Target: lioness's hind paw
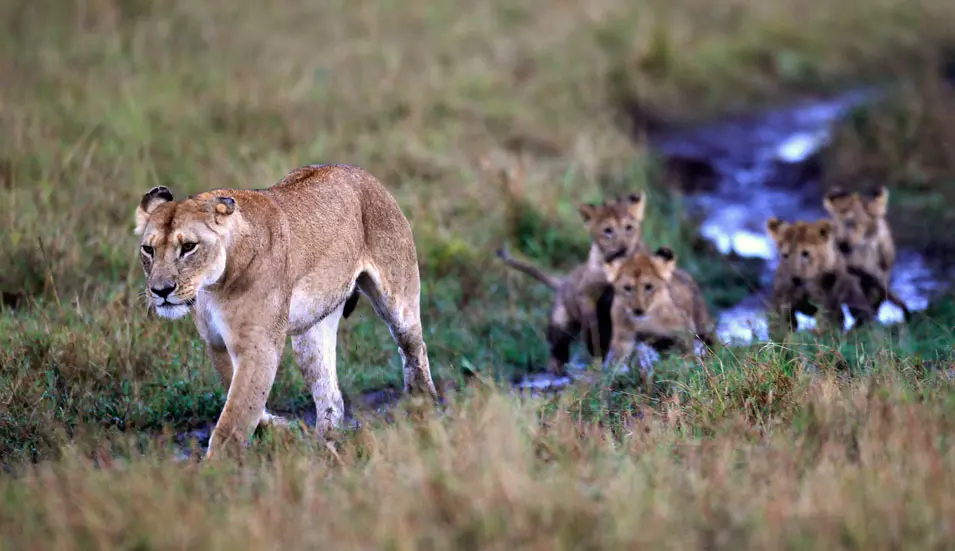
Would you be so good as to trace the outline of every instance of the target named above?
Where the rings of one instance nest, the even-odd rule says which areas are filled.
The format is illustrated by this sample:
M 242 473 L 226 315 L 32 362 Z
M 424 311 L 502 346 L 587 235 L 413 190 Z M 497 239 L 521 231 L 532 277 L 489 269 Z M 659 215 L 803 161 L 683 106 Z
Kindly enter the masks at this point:
M 284 417 L 278 416 L 265 411 L 262 415 L 260 419 L 260 424 L 267 426 L 290 427 L 290 422 Z

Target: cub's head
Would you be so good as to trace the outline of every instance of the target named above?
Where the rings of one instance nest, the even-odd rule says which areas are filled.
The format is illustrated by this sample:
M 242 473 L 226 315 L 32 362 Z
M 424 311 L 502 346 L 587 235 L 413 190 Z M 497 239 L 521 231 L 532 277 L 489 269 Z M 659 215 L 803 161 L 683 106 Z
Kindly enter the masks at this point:
M 636 321 L 645 319 L 658 305 L 669 302 L 669 284 L 676 266 L 677 257 L 673 250 L 668 247 L 660 247 L 653 254 L 637 253 L 628 257 L 617 259 L 604 265 L 605 274 L 614 287 L 614 307 L 623 309 L 630 318 Z
M 814 222 L 799 221 L 789 224 L 775 217 L 767 219 L 767 232 L 774 241 L 779 255 L 779 270 L 785 270 L 791 278 L 793 284 L 798 286 L 834 269 L 838 258 L 835 242 L 832 222 L 828 220 L 821 220 Z
M 159 315 L 172 319 L 184 316 L 194 303 L 199 289 L 216 282 L 223 276 L 226 264 L 225 235 L 236 207 L 235 199 L 205 193 L 177 202 L 167 187 L 155 187 L 145 194 L 136 210 L 136 223 L 135 234 L 142 236 L 139 255 L 146 278 L 146 295 Z
M 876 235 L 879 229 L 879 223 L 886 215 L 888 199 L 888 191 L 884 186 L 870 196 L 864 197 L 856 193 L 849 193 L 837 188 L 829 191 L 823 201 L 824 207 L 834 221 L 834 230 L 836 242 L 840 251 L 847 254 L 854 249 L 863 245 Z
M 645 196 L 641 193 L 632 193 L 624 197 L 598 204 L 584 204 L 579 207 L 579 213 L 587 227 L 593 242 L 601 252 L 606 262 L 625 256 L 641 247 L 642 241 L 642 232 L 641 228 L 645 210 Z

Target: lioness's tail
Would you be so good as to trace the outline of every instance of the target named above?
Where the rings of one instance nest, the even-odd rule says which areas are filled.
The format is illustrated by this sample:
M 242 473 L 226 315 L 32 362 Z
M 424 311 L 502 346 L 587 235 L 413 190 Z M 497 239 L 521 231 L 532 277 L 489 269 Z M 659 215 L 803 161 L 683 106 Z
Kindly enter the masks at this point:
M 558 288 L 562 282 L 561 278 L 548 274 L 536 266 L 518 260 L 513 258 L 504 246 L 497 250 L 497 255 L 508 265 L 538 280 L 554 290 Z

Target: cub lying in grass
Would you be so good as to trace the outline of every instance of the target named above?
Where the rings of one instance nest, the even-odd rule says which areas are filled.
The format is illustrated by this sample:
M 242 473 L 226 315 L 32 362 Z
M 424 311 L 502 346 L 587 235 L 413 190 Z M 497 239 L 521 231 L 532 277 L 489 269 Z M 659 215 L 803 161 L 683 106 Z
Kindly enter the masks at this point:
M 819 330 L 841 330 L 844 325 L 843 303 L 845 304 L 856 321 L 854 328 L 870 322 L 876 315 L 862 289 L 858 278 L 849 273 L 846 259 L 837 249 L 832 221 L 826 220 L 811 222 L 799 221 L 789 224 L 775 217 L 767 219 L 766 226 L 779 254 L 779 262 L 774 279 L 771 312 L 770 333 L 773 340 L 780 340 L 786 330 L 780 325 L 788 322 L 789 331 L 795 331 L 798 326 L 795 314 L 799 312 L 811 316 L 821 313 Z
M 496 252 L 508 265 L 537 279 L 555 291 L 555 299 L 549 318 L 547 337 L 550 349 L 549 370 L 556 374 L 563 374 L 570 355 L 570 345 L 582 333 L 591 355 L 599 357 L 605 354 L 610 341 L 609 314 L 598 307 L 609 288 L 603 267 L 604 263 L 628 256 L 644 248 L 641 227 L 645 210 L 645 196 L 639 193 L 632 193 L 624 197 L 598 204 L 586 204 L 579 206 L 579 212 L 593 240 L 588 259 L 563 278 L 549 274 L 536 266 L 513 258 L 504 247 Z
M 895 260 L 895 245 L 886 217 L 889 194 L 884 186 L 868 198 L 836 188 L 829 191 L 823 201 L 824 207 L 832 218 L 836 242 L 839 250 L 846 258 L 849 272 L 859 278 L 862 289 L 873 310 L 877 312 L 883 302 L 887 300 L 901 309 L 907 322 L 912 316 L 905 303 L 889 289 L 891 274 Z
M 714 322 L 699 286 L 689 273 L 676 267 L 677 255 L 668 247 L 661 247 L 651 254 L 642 252 L 606 263 L 604 267 L 608 280 L 612 282 L 614 291 L 611 309 L 612 335 L 610 350 L 605 360 L 605 367 L 628 361 L 638 341 L 645 341 L 660 352 L 674 348 L 682 352 L 692 352 L 695 337 L 710 347 L 714 344 Z

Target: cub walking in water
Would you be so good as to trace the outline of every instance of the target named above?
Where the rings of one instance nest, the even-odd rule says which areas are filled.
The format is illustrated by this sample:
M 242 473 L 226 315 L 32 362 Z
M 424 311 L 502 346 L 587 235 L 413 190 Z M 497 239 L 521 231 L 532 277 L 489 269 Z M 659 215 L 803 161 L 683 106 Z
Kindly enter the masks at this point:
M 824 207 L 832 218 L 836 242 L 839 250 L 846 258 L 849 272 L 859 278 L 862 289 L 874 311 L 878 312 L 881 304 L 887 300 L 901 309 L 907 322 L 912 316 L 905 303 L 889 289 L 895 258 L 895 245 L 886 217 L 889 192 L 884 186 L 869 197 L 864 197 L 857 193 L 849 193 L 837 187 L 829 191 L 823 201 Z
M 603 267 L 604 263 L 625 257 L 644 249 L 641 227 L 645 211 L 645 196 L 640 193 L 632 193 L 624 197 L 598 204 L 586 204 L 579 206 L 579 212 L 592 238 L 592 243 L 587 261 L 562 278 L 548 274 L 538 267 L 515 259 L 503 248 L 498 251 L 498 256 L 510 266 L 537 279 L 555 291 L 555 300 L 550 313 L 547 334 L 550 351 L 548 367 L 554 374 L 562 374 L 569 359 L 571 343 L 582 334 L 592 355 L 596 357 L 605 355 L 610 340 L 609 313 L 600 309 L 601 299 L 610 289 Z
M 858 278 L 849 273 L 846 259 L 837 248 L 832 222 L 828 220 L 812 222 L 798 221 L 790 224 L 771 216 L 766 223 L 767 232 L 774 241 L 779 257 L 773 285 L 770 331 L 773 340 L 780 340 L 785 333 L 784 324 L 788 324 L 789 331 L 795 331 L 798 326 L 796 312 L 812 316 L 821 313 L 820 329 L 841 331 L 844 325 L 842 305 L 846 305 L 856 321 L 854 327 L 859 327 L 871 321 L 876 315 L 863 291 Z
M 136 211 L 135 233 L 142 236 L 139 255 L 146 278 L 146 293 L 154 310 L 162 317 L 173 319 L 190 313 L 212 362 L 229 394 L 210 438 L 207 457 L 215 456 L 230 444 L 245 444 L 259 423 L 272 420 L 265 408 L 287 337 L 291 336 L 295 359 L 314 398 L 320 434 L 338 425 L 343 417 L 343 402 L 336 371 L 336 345 L 339 320 L 354 307 L 358 291 L 365 295 L 391 331 L 403 361 L 405 392 L 417 391 L 436 398 L 420 316 L 420 286 L 417 257 L 410 225 L 392 196 L 372 174 L 353 165 L 305 166 L 288 173 L 278 184 L 264 190 L 219 189 L 176 200 L 168 188 L 156 187 L 145 193 Z
M 609 367 L 629 361 L 637 341 L 645 341 L 660 352 L 673 348 L 682 352 L 694 350 L 694 337 L 708 346 L 714 345 L 714 322 L 699 286 L 690 274 L 676 266 L 677 256 L 670 247 L 661 247 L 651 254 L 642 252 L 604 264 L 606 273 L 613 286 L 613 300 L 611 308 L 612 338 L 605 365 Z

